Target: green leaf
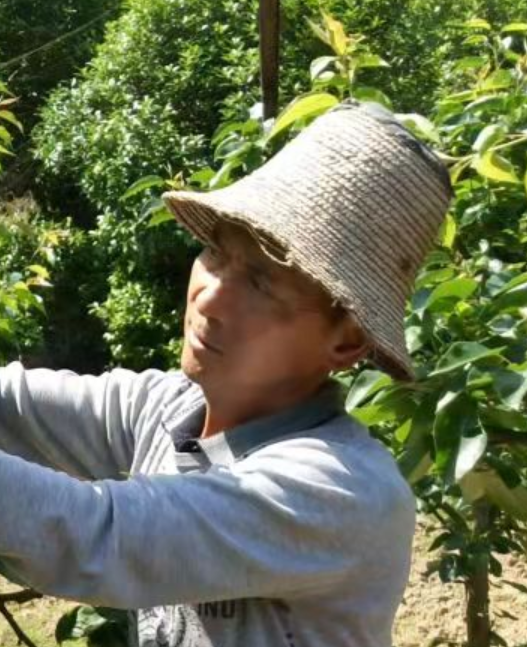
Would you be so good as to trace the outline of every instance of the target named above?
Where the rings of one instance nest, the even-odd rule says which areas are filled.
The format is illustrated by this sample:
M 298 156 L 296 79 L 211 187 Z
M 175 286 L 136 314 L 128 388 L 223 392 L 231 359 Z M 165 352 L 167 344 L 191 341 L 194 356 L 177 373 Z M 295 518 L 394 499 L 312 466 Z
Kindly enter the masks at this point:
M 120 199 L 123 201 L 129 199 L 129 198 L 147 190 L 153 187 L 165 187 L 165 181 L 162 177 L 154 175 L 149 175 L 151 176 L 146 176 L 140 179 L 130 186 Z
M 510 88 L 515 82 L 515 78 L 509 70 L 505 69 L 498 69 L 487 77 L 480 86 L 479 91 L 487 92 L 488 91 L 500 90 Z
M 16 127 L 21 131 L 19 132 L 23 132 L 23 127 L 22 125 L 14 115 L 11 111 L 0 110 L 0 119 L 1 119 L 10 123 Z
M 57 625 L 55 631 L 55 639 L 60 644 L 68 640 L 72 640 L 87 637 L 95 631 L 107 623 L 108 621 L 93 608 L 85 606 L 79 606 L 62 616 Z
M 328 33 L 320 26 L 309 19 L 307 19 L 307 22 L 313 32 L 321 41 L 330 46 L 331 46 L 331 41 Z
M 389 109 L 392 107 L 392 103 L 388 96 L 380 90 L 369 86 L 360 85 L 354 88 L 352 94 L 358 100 L 364 102 L 375 102 Z
M 511 290 L 516 287 L 522 285 L 527 285 L 527 272 L 524 272 L 520 274 L 511 279 L 500 288 L 499 291 L 495 292 L 494 295 L 496 297 Z
M 431 307 L 441 301 L 448 300 L 454 302 L 467 299 L 475 292 L 479 285 L 479 284 L 476 280 L 467 278 L 457 278 L 445 282 L 435 287 L 429 296 L 426 304 L 426 308 L 434 310 Z
M 455 220 L 452 215 L 448 213 L 445 218 L 443 222 L 440 230 L 439 235 L 440 244 L 444 247 L 451 249 L 455 241 L 457 232 L 457 225 Z
M 527 370 L 514 370 L 499 368 L 492 370 L 491 374 L 493 378 L 493 388 L 500 399 L 507 407 L 517 411 L 521 409 L 527 392 Z
M 527 23 L 523 22 L 516 22 L 514 23 L 510 23 L 506 25 L 501 29 L 501 33 L 527 33 Z
M 11 146 L 13 140 L 12 136 L 8 130 L 2 126 L 0 126 L 0 140 L 7 146 Z
M 345 56 L 347 49 L 348 39 L 344 30 L 342 23 L 335 19 L 331 15 L 323 13 L 323 17 L 329 36 L 329 41 L 332 48 L 338 56 Z
M 482 67 L 486 62 L 486 58 L 482 57 L 474 56 L 464 57 L 458 60 L 454 67 L 454 71 L 458 72 Z
M 507 159 L 492 151 L 488 151 L 482 155 L 476 155 L 473 161 L 472 166 L 481 176 L 494 181 L 518 184 L 520 181 L 513 166 Z
M 482 432 L 471 436 L 462 436 L 460 442 L 455 463 L 455 469 L 454 473 L 455 479 L 457 482 L 475 467 L 485 453 L 488 439 L 486 433 Z
M 170 221 L 175 222 L 174 217 L 171 212 L 166 209 L 161 209 L 154 214 L 148 223 L 146 227 L 154 227 L 166 222 Z
M 328 93 L 315 93 L 302 96 L 294 100 L 278 117 L 269 135 L 269 139 L 273 138 L 296 122 L 301 119 L 312 118 L 323 113 L 338 104 L 338 99 L 334 96 Z
M 0 153 L 6 155 L 10 156 L 14 156 L 14 154 L 6 148 L 4 146 L 0 145 Z
M 209 182 L 209 189 L 219 189 L 229 185 L 232 181 L 231 173 L 242 165 L 241 159 L 231 159 L 224 162 L 219 170 Z
M 449 482 L 454 480 L 458 453 L 462 436 L 470 437 L 479 433 L 479 426 L 476 403 L 462 392 L 449 392 L 438 402 L 434 423 L 433 432 L 436 451 L 435 464 L 439 473 Z
M 407 113 L 403 114 L 397 114 L 396 118 L 419 137 L 427 139 L 435 143 L 440 143 L 440 137 L 439 132 L 435 125 L 427 118 L 417 113 Z
M 238 132 L 244 127 L 244 122 L 228 122 L 230 123 L 220 125 L 216 130 L 213 135 L 211 141 L 212 145 L 216 145 L 220 143 L 226 136 L 234 132 Z
M 492 427 L 497 427 L 508 431 L 523 432 L 527 432 L 527 416 L 518 411 L 507 409 L 502 407 L 486 405 L 481 404 L 479 408 L 481 420 L 485 426 Z
M 420 274 L 415 284 L 415 289 L 417 290 L 423 287 L 429 286 L 446 281 L 452 278 L 455 274 L 454 267 L 447 267 L 442 269 L 425 271 Z
M 520 285 L 501 294 L 492 300 L 484 314 L 502 312 L 513 309 L 514 310 L 521 308 L 527 305 L 527 284 L 520 284 Z
M 485 153 L 490 147 L 502 140 L 503 140 L 506 133 L 506 128 L 500 124 L 493 124 L 487 126 L 480 131 L 472 147 L 473 150 L 481 155 Z
M 465 22 L 464 26 L 470 29 L 477 29 L 490 30 L 491 26 L 486 20 L 477 18 L 473 18 Z
M 410 483 L 414 483 L 425 475 L 433 463 L 431 456 L 431 450 L 433 446 L 432 432 L 437 398 L 436 394 L 431 394 L 423 399 L 414 412 L 411 418 L 411 427 L 405 442 L 405 447 L 397 461 L 401 472 Z
M 441 357 L 437 362 L 435 370 L 429 374 L 431 377 L 448 373 L 487 357 L 494 356 L 499 356 L 504 348 L 492 349 L 476 342 L 455 342 L 449 348 Z
M 216 173 L 212 168 L 208 167 L 195 172 L 188 179 L 188 183 L 191 184 L 197 185 L 200 187 L 207 187 L 212 179 Z
M 392 383 L 392 379 L 383 372 L 372 370 L 364 370 L 356 378 L 351 387 L 347 397 L 345 407 L 347 412 L 350 412 L 379 390 L 384 387 Z
M 476 498 L 484 497 L 508 514 L 516 519 L 527 521 L 527 488 L 520 486 L 510 489 L 506 485 L 498 474 L 493 470 L 486 470 L 484 471 L 473 471 L 467 474 L 462 484 L 463 488 L 468 488 L 473 495 L 480 495 Z
M 48 279 L 50 277 L 49 272 L 46 268 L 42 266 L 37 264 L 33 264 L 33 265 L 28 266 L 28 270 L 29 270 L 35 274 L 36 274 L 44 279 Z
M 389 63 L 388 63 L 378 55 L 366 53 L 367 54 L 362 54 L 357 57 L 356 62 L 357 68 L 371 68 L 386 67 L 390 67 Z
M 395 421 L 397 417 L 396 412 L 382 405 L 371 404 L 361 408 L 354 409 L 351 414 L 355 419 L 367 427 Z
M 321 74 L 336 60 L 336 56 L 322 56 L 312 61 L 310 68 L 311 79 L 314 80 Z

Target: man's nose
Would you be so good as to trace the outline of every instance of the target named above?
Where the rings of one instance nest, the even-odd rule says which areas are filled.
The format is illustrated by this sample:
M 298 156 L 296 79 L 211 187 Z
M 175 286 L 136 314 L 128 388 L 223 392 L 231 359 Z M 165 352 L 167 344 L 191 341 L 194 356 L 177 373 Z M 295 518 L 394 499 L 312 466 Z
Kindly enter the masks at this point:
M 197 294 L 195 300 L 195 304 L 198 311 L 202 316 L 210 318 L 222 319 L 228 314 L 233 312 L 236 306 L 237 298 L 236 280 L 225 272 L 220 273 L 208 274 L 204 279 L 203 285 Z

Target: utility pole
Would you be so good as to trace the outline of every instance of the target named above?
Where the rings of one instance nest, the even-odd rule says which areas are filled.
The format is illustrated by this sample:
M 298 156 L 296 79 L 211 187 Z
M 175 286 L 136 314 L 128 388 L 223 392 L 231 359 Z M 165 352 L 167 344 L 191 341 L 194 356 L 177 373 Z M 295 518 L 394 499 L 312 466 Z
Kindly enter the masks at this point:
M 261 81 L 264 111 L 263 109 L 264 119 L 268 119 L 276 116 L 278 108 L 279 52 L 280 28 L 280 0 L 260 0 L 259 11 L 260 57 Z

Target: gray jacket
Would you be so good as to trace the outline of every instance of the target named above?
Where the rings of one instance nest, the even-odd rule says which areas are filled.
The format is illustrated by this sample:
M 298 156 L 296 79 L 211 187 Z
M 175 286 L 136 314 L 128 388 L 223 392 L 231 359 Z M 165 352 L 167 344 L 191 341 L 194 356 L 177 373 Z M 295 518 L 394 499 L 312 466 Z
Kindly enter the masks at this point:
M 407 580 L 414 523 L 414 500 L 389 453 L 361 427 L 344 413 L 334 387 L 329 386 L 310 401 L 279 414 L 258 420 L 202 441 L 197 440 L 205 414 L 202 391 L 178 372 L 114 370 L 99 377 L 76 375 L 68 371 L 26 370 L 15 362 L 0 371 L 0 524 L 0 559 L 11 574 L 44 593 L 93 604 L 133 610 L 133 644 L 148 647 L 391 647 L 391 624 Z

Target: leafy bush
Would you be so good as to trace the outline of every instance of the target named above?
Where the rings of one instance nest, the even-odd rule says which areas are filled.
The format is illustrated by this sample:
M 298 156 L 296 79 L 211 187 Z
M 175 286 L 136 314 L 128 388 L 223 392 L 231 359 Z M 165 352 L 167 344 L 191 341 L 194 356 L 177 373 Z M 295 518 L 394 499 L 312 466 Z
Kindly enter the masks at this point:
M 92 0 L 88 1 L 64 0 L 59 3 L 43 3 L 37 0 L 0 0 L 0 67 L 12 78 L 11 85 L 13 91 L 21 97 L 19 112 L 27 125 L 32 123 L 35 109 L 59 82 L 69 78 L 92 56 L 94 44 L 102 38 L 105 21 L 116 14 L 120 4 L 119 0 Z M 67 34 L 88 25 L 70 38 L 64 38 Z M 22 55 L 40 48 L 44 48 L 27 58 Z

